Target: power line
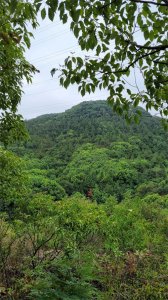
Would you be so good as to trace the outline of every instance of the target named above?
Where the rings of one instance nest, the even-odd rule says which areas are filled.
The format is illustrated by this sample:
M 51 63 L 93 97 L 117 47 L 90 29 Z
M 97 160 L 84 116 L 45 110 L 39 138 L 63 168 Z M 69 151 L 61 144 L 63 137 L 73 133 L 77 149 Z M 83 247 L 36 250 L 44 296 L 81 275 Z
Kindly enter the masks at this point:
M 31 59 L 31 62 L 34 63 L 32 64 L 37 63 L 46 59 L 50 59 L 52 57 L 57 56 L 55 55 L 59 56 L 63 54 L 67 54 L 65 53 L 69 50 L 74 50 L 78 48 L 78 45 L 76 44 L 74 45 L 73 45 L 70 47 L 66 48 L 56 51 L 53 52 L 47 55 L 42 56 L 38 58 Z
M 24 96 L 28 97 L 27 96 L 37 95 L 49 92 L 59 90 L 63 88 L 61 87 L 57 88 L 56 88 L 49 90 L 50 89 L 43 91 L 35 93 L 37 92 L 33 93 L 26 94 L 25 92 Z
M 35 32 L 40 33 L 44 31 L 50 29 L 48 28 L 53 27 L 53 24 L 57 26 L 62 25 L 60 22 L 61 21 L 52 21 L 52 22 L 43 26 L 39 26 L 36 30 L 35 28 Z
M 46 42 L 55 38 L 57 38 L 63 35 L 64 34 L 66 34 L 70 32 L 66 30 L 61 31 L 60 33 L 56 34 L 57 33 L 53 33 L 50 35 L 46 37 L 48 38 L 45 37 L 39 40 L 36 40 L 38 41 L 33 43 L 33 47 L 36 47 L 40 44 L 45 42 L 46 44 Z M 34 39 L 33 41 L 35 41 Z
M 47 82 L 55 80 L 52 78 L 51 79 L 39 81 L 40 82 L 34 82 L 33 84 L 33 82 L 29 84 L 25 84 L 22 86 L 26 87 L 30 87 L 38 85 L 42 83 L 46 83 Z

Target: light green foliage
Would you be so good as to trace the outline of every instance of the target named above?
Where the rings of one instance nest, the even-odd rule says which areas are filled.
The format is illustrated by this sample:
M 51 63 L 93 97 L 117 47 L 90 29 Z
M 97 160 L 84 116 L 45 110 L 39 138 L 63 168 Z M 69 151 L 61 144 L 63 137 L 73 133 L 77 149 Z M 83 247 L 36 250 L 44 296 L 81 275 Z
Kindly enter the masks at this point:
M 99 202 L 104 201 L 105 195 L 115 195 L 119 201 L 121 201 L 125 192 L 129 190 L 134 192 L 136 188 L 141 182 L 152 179 L 157 181 L 161 178 L 166 178 L 165 169 L 157 168 L 154 173 L 149 161 L 142 159 L 130 159 L 129 157 L 136 155 L 137 149 L 134 153 L 132 145 L 128 143 L 113 143 L 110 149 L 104 148 L 97 148 L 90 144 L 86 144 L 75 152 L 70 162 L 65 169 L 62 176 L 60 176 L 60 180 L 69 194 L 75 191 L 78 191 L 87 194 L 87 189 L 92 188 L 93 192 L 93 198 Z M 128 148 L 125 148 L 126 144 Z M 148 171 L 149 165 L 150 169 Z M 132 149 L 132 152 L 129 150 Z
M 127 199 L 118 205 L 114 198 L 110 197 L 105 204 L 99 205 L 89 201 L 77 194 L 73 197 L 55 202 L 43 195 L 34 197 L 29 203 L 26 214 L 22 220 L 15 220 L 14 224 L 9 224 L 3 219 L 0 227 L 1 233 L 0 237 L 1 257 L 0 265 L 1 269 L 0 278 L 2 287 L 5 286 L 5 293 L 6 297 L 12 296 L 15 300 L 15 295 L 21 298 L 27 297 L 31 299 L 113 299 L 117 299 L 121 296 L 128 299 L 167 299 L 166 280 L 166 259 L 167 245 L 166 241 L 167 215 L 167 196 L 163 198 L 156 194 L 142 199 Z M 8 250 L 8 259 L 4 255 Z M 8 276 L 12 269 L 13 275 Z
M 154 192 L 163 195 L 167 194 L 168 189 L 167 176 L 167 133 L 161 128 L 159 119 L 151 116 L 142 109 L 142 119 L 139 125 L 131 124 L 127 127 L 123 117 L 119 117 L 112 111 L 105 101 L 95 101 L 91 102 L 84 102 L 63 113 L 38 117 L 26 123 L 32 138 L 24 146 L 14 148 L 16 153 L 25 154 L 28 172 L 34 183 L 34 190 L 51 194 L 49 186 L 50 182 L 54 184 L 58 183 L 65 189 L 68 196 L 76 192 L 80 192 L 86 195 L 89 189 L 92 188 L 93 195 L 93 199 L 99 202 L 104 202 L 106 198 L 111 195 L 116 195 L 120 202 L 123 198 L 125 193 L 129 191 L 133 194 L 138 193 L 141 197 Z M 49 147 L 46 151 L 46 135 Z M 48 188 L 44 189 L 46 184 Z
M 25 173 L 23 167 L 24 169 L 24 164 L 23 160 L 19 158 L 12 153 L 1 148 L 0 149 L 0 211 L 9 213 L 11 217 L 15 210 L 16 212 L 17 206 L 21 206 L 26 204 L 26 200 L 28 195 L 29 190 L 28 187 L 28 178 Z
M 12 224 L 3 221 L 1 239 L 1 276 L 0 280 L 7 297 L 37 299 L 108 299 L 124 299 L 139 300 L 144 299 L 167 300 L 167 216 L 168 212 L 167 199 L 167 136 L 160 127 L 159 120 L 142 111 L 142 122 L 137 126 L 133 124 L 126 128 L 123 118 L 119 118 L 110 109 L 103 100 L 91 103 L 83 103 L 60 115 L 46 116 L 27 122 L 32 139 L 24 147 L 14 148 L 17 153 L 25 154 L 25 171 L 31 180 L 32 191 L 29 195 L 29 201 L 24 209 L 24 213 L 16 215 Z M 74 195 L 60 201 L 54 201 L 53 184 L 55 196 L 62 185 L 68 194 Z M 88 188 L 92 189 L 93 195 L 86 200 L 84 194 L 88 196 Z M 51 149 L 46 149 L 46 137 Z M 36 135 L 32 134 L 36 127 Z
M 63 198 L 66 194 L 64 189 L 57 181 L 53 179 L 47 178 L 46 174 L 47 172 L 43 170 L 39 170 L 31 169 L 31 174 L 29 175 L 31 187 L 32 188 L 34 193 L 41 193 L 52 196 L 53 200 L 59 200 Z

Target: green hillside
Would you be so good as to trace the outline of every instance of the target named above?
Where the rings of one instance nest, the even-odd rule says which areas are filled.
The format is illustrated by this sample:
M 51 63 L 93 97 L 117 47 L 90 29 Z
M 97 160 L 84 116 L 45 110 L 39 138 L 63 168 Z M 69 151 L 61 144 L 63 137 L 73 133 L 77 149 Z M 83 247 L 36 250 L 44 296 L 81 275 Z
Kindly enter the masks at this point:
M 160 120 L 142 110 L 140 125 L 132 124 L 128 126 L 123 118 L 115 115 L 105 101 L 84 102 L 61 114 L 44 115 L 26 122 L 30 135 L 30 140 L 22 145 L 16 145 L 12 148 L 18 155 L 0 147 L 0 179 L 1 183 L 0 188 L 0 295 L 2 299 L 77 300 L 143 300 L 168 300 L 167 277 L 167 256 L 168 175 L 167 134 L 160 125 Z
M 166 145 L 168 136 L 164 132 L 160 125 L 160 119 L 152 116 L 141 108 L 142 115 L 140 124 L 134 124 L 128 125 L 123 118 L 112 112 L 111 108 L 106 101 L 91 101 L 89 102 L 84 102 L 71 108 L 64 113 L 46 115 L 38 117 L 35 119 L 27 121 L 26 124 L 31 137 L 31 142 L 26 145 L 27 150 L 32 149 L 34 151 L 43 155 L 46 151 L 51 151 L 52 148 L 58 148 L 58 152 L 60 149 L 64 152 L 64 147 L 70 147 L 73 151 L 78 146 L 89 142 L 101 146 L 109 147 L 113 141 L 128 141 L 128 139 L 134 137 L 141 140 L 141 149 L 145 151 L 145 149 L 152 153 L 156 151 L 156 150 L 166 154 Z
M 120 202 L 126 192 L 146 194 L 156 192 L 160 194 L 166 194 L 168 190 L 167 174 L 168 160 L 168 153 L 167 149 L 168 135 L 161 126 L 159 118 L 153 117 L 148 113 L 141 109 L 141 118 L 139 124 L 132 123 L 128 125 L 123 117 L 116 115 L 105 101 L 90 101 L 81 103 L 68 110 L 64 113 L 56 114 L 44 115 L 28 121 L 26 123 L 30 136 L 30 140 L 23 146 L 17 149 L 17 153 L 36 159 L 32 165 L 29 159 L 27 158 L 30 170 L 36 173 L 35 169 L 43 170 L 47 179 L 54 180 L 57 184 L 56 193 L 59 184 L 63 188 L 64 192 L 69 195 L 79 192 L 86 195 L 89 189 L 91 189 L 95 199 L 99 202 L 104 201 L 105 197 L 111 195 L 116 196 Z M 38 170 L 36 175 L 40 179 Z M 44 181 L 41 185 L 44 190 Z M 60 197 L 58 192 L 56 199 Z

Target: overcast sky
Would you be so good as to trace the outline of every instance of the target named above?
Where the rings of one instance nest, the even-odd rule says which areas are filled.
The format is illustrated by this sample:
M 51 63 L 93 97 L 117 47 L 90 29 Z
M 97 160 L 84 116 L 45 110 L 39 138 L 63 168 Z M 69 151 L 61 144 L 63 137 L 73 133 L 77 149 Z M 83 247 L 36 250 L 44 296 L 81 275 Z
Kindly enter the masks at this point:
M 40 23 L 42 24 L 34 33 L 34 38 L 30 49 L 26 51 L 26 56 L 29 62 L 33 64 L 41 72 L 34 76 L 33 83 L 29 85 L 24 84 L 24 93 L 21 104 L 19 108 L 19 113 L 21 113 L 25 119 L 30 119 L 42 114 L 62 112 L 83 101 L 106 99 L 109 94 L 105 91 L 100 92 L 98 89 L 94 94 L 87 94 L 84 98 L 79 94 L 77 86 L 70 86 L 67 90 L 60 86 L 57 74 L 52 78 L 50 72 L 53 67 L 57 67 L 64 62 L 64 59 L 72 52 L 82 55 L 76 40 L 70 30 L 68 24 L 63 25 L 59 20 L 52 22 L 47 20 Z

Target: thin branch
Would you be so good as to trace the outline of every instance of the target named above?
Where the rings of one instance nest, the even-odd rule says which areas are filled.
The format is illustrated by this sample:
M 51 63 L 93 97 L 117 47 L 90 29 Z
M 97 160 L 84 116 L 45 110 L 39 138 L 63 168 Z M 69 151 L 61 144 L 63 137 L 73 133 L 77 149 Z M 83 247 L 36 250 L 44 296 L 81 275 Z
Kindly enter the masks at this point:
M 137 0 L 130 0 L 130 2 L 141 3 L 146 4 L 150 4 L 158 6 L 162 6 L 167 7 L 168 5 L 168 1 L 166 0 L 161 0 L 165 3 L 160 3 L 153 1 Z M 113 1 L 110 2 L 110 3 L 102 5 L 100 8 L 101 9 L 103 9 L 115 3 L 117 1 L 115 0 Z
M 160 51 L 160 49 L 158 49 L 149 53 L 146 53 L 137 58 L 129 65 L 128 66 L 125 70 L 120 70 L 120 72 L 126 72 L 130 69 L 129 68 L 135 65 L 135 63 L 141 59 L 145 58 L 146 57 L 154 54 Z
M 40 244 L 38 245 L 39 246 L 34 249 L 33 256 L 35 256 L 40 249 L 42 247 L 48 242 L 52 239 L 55 234 L 55 232 L 54 232 L 49 236 L 51 237 L 49 237 L 44 241 Z
M 159 3 L 152 1 L 138 0 L 130 0 L 130 2 L 140 3 L 147 4 L 153 4 L 151 5 L 161 6 L 168 7 L 168 2 L 167 1 L 163 1 L 166 3 L 165 4 L 161 3 Z
M 117 0 L 113 0 L 115 1 L 111 1 L 110 3 L 102 5 L 103 6 L 99 7 L 99 9 L 103 9 L 115 3 Z
M 138 57 L 124 69 L 121 69 L 116 71 L 104 72 L 103 70 L 98 72 L 99 75 L 100 73 L 107 74 L 112 74 L 125 73 L 141 59 L 145 58 L 146 57 L 154 54 L 160 51 L 160 49 L 156 49 L 158 50 L 155 50 L 149 53 L 146 53 Z
M 157 64 L 159 64 L 168 65 L 168 62 L 161 61 L 157 60 L 152 61 Z
M 135 44 L 135 46 L 141 49 L 156 50 L 164 50 L 168 48 L 168 45 L 164 45 L 152 46 L 147 46 Z
M 143 94 L 141 93 L 138 86 L 136 77 L 135 68 L 134 69 L 134 78 L 136 87 L 139 93 L 139 95 Z
M 163 80 L 165 81 L 158 81 L 158 83 L 167 83 L 168 81 L 168 80 Z
M 129 83 L 126 79 L 122 77 L 123 80 L 129 85 L 134 88 L 136 88 L 136 86 Z
M 132 42 L 129 40 L 125 40 L 126 43 L 131 44 L 140 49 L 155 50 L 164 50 L 168 48 L 168 45 L 164 45 L 150 46 L 141 45 L 134 43 L 136 42 Z

